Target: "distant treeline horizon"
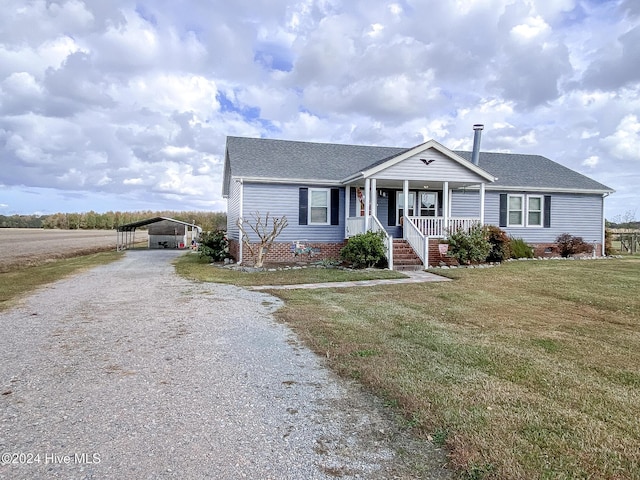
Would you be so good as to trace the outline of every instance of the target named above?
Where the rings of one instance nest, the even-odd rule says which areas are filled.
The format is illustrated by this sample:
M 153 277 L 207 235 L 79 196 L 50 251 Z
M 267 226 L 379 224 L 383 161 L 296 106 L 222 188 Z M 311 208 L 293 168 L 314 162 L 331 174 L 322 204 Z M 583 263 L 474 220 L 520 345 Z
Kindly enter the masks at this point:
M 155 217 L 168 217 L 189 223 L 194 223 L 199 226 L 205 231 L 210 231 L 226 229 L 226 212 L 190 211 L 148 211 L 135 211 L 131 212 L 111 211 L 99 213 L 93 211 L 78 213 L 58 213 L 43 215 L 30 214 L 24 215 L 16 214 L 8 216 L 0 215 L 0 228 L 34 228 L 57 229 L 103 229 L 108 230 L 117 228 L 118 226 Z M 640 221 L 635 220 L 612 222 L 607 220 L 605 226 L 609 229 L 623 228 L 632 229 L 640 229 Z
M 16 214 L 10 216 L 0 215 L 0 228 L 36 228 L 74 230 L 92 230 L 97 229 L 110 230 L 126 224 L 156 217 L 167 217 L 198 225 L 205 231 L 214 231 L 226 228 L 226 213 L 222 212 L 192 211 L 152 211 L 148 210 L 131 212 L 113 211 L 99 213 L 92 211 L 77 213 L 57 213 L 45 215 L 20 215 Z

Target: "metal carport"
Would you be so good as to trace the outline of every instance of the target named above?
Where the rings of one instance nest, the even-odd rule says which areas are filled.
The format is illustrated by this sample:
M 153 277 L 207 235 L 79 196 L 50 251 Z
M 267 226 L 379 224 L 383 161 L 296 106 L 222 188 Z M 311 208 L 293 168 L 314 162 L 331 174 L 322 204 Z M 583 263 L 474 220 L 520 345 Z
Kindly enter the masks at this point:
M 196 240 L 202 231 L 202 228 L 194 224 L 166 217 L 156 217 L 122 225 L 117 228 L 117 251 L 125 250 L 133 247 L 135 243 L 135 232 L 137 228 L 160 222 L 166 222 L 175 223 L 186 227 L 187 231 L 191 233 L 191 241 Z

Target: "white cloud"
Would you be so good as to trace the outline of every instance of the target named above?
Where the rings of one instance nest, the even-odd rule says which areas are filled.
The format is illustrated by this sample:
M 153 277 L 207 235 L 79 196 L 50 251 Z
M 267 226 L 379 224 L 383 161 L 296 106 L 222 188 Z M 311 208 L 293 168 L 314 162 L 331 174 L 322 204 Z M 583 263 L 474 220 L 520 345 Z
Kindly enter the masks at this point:
M 549 25 L 545 22 L 543 18 L 539 16 L 526 18 L 524 23 L 512 27 L 511 32 L 515 36 L 528 41 L 537 37 L 542 36 L 550 31 Z
M 603 139 L 602 143 L 608 148 L 611 155 L 619 159 L 636 162 L 640 162 L 640 123 L 636 114 L 628 114 L 620 122 L 614 134 Z
M 455 150 L 471 148 L 473 123 L 484 123 L 483 149 L 543 154 L 577 170 L 586 169 L 598 180 L 609 182 L 630 202 L 632 174 L 619 174 L 638 165 L 640 92 L 637 10 L 631 2 L 583 2 L 576 0 L 462 0 L 451 2 L 308 0 L 228 3 L 158 0 L 91 2 L 79 0 L 6 0 L 0 23 L 0 138 L 0 182 L 11 195 L 1 201 L 32 211 L 47 209 L 35 201 L 45 196 L 18 197 L 18 188 L 47 189 L 50 198 L 63 198 L 69 188 L 112 208 L 119 199 L 158 205 L 215 208 L 225 205 L 219 194 L 226 135 L 238 135 L 407 146 L 432 138 Z M 607 200 L 615 212 L 618 195 Z
M 593 168 L 597 166 L 599 162 L 599 157 L 594 155 L 595 156 L 591 156 L 582 162 L 582 165 L 591 168 Z

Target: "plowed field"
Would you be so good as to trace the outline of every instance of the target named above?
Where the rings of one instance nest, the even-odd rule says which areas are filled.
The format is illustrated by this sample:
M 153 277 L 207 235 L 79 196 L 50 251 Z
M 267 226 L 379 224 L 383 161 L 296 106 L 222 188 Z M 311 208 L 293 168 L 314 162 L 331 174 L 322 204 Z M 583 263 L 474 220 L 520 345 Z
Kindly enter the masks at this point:
M 0 272 L 9 270 L 18 267 L 39 264 L 53 259 L 66 258 L 82 254 L 87 254 L 116 248 L 116 230 L 53 230 L 31 229 L 0 229 Z M 136 240 L 147 241 L 147 231 L 136 232 Z

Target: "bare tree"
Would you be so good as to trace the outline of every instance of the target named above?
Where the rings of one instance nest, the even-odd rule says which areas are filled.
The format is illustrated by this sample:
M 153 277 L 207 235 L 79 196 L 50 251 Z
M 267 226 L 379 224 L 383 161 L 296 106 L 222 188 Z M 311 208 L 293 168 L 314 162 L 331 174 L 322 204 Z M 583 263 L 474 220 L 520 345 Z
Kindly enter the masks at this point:
M 268 252 L 276 238 L 279 236 L 283 229 L 289 225 L 286 216 L 278 217 L 271 217 L 267 211 L 264 220 L 259 212 L 250 213 L 251 221 L 243 218 L 238 219 L 236 223 L 240 231 L 243 244 L 247 247 L 253 258 L 255 267 L 261 268 Z M 257 244 L 252 244 L 248 231 L 252 231 L 258 237 L 259 241 Z

